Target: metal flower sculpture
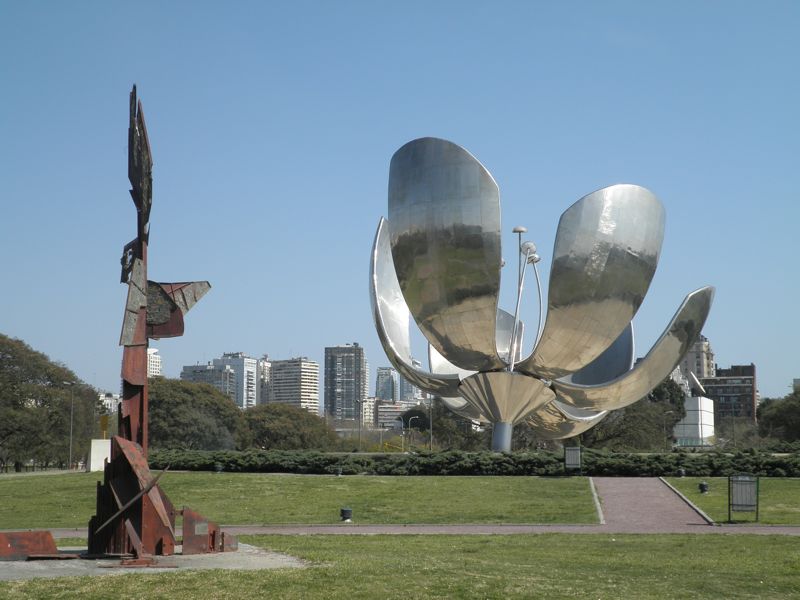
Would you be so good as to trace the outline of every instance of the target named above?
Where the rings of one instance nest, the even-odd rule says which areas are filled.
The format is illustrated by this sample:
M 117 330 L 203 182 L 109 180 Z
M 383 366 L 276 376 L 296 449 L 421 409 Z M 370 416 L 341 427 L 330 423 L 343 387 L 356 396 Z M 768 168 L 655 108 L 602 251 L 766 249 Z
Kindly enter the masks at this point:
M 664 207 L 649 190 L 635 185 L 616 185 L 593 192 L 576 202 L 561 216 L 555 242 L 544 325 L 540 323 L 531 354 L 521 355 L 523 326 L 518 316 L 526 269 L 530 263 L 538 276 L 536 247 L 532 242 L 522 242 L 523 227 L 517 228 L 520 249 L 515 314 L 497 309 L 502 265 L 499 190 L 492 176 L 468 151 L 449 141 L 424 137 L 402 146 L 391 159 L 389 182 L 389 218 L 379 222 L 372 253 L 370 291 L 376 330 L 389 360 L 403 377 L 427 392 L 441 397 L 450 410 L 469 418 L 493 423 L 492 450 L 509 451 L 513 426 L 525 419 L 544 437 L 556 439 L 574 436 L 598 423 L 611 410 L 622 408 L 642 398 L 672 371 L 700 333 L 711 306 L 714 289 L 706 286 L 689 294 L 649 353 L 635 365 L 632 320 L 645 296 L 657 266 L 664 230 Z M 410 346 L 409 314 L 429 342 L 429 372 L 413 365 Z

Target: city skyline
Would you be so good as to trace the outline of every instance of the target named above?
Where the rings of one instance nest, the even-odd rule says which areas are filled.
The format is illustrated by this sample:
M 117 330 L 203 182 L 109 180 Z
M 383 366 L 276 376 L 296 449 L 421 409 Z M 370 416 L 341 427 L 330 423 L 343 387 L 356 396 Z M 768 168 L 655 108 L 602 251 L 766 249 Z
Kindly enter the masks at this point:
M 545 296 L 554 236 L 561 211 L 588 191 L 623 181 L 653 189 L 668 212 L 662 259 L 643 307 L 635 319 L 637 356 L 653 344 L 686 290 L 710 283 L 718 289 L 704 334 L 712 343 L 719 366 L 757 364 L 761 397 L 784 397 L 800 373 L 793 346 L 799 329 L 793 301 L 800 284 L 790 275 L 800 244 L 794 231 L 800 215 L 798 175 L 800 82 L 794 73 L 800 5 L 777 1 L 767 10 L 748 3 L 644 5 L 626 2 L 579 2 L 569 6 L 509 2 L 499 7 L 475 3 L 457 12 L 452 5 L 411 2 L 396 6 L 357 2 L 281 5 L 195 3 L 188 13 L 183 6 L 144 2 L 147 30 L 140 35 L 124 4 L 80 5 L 6 3 L 0 6 L 0 65 L 4 78 L 4 110 L 0 115 L 2 196 L 0 330 L 63 363 L 97 389 L 117 391 L 122 350 L 118 341 L 126 288 L 118 283 L 121 249 L 134 235 L 126 169 L 128 93 L 135 82 L 146 114 L 154 161 L 149 274 L 155 281 L 208 280 L 213 287 L 195 309 L 184 337 L 158 342 L 167 376 L 177 378 L 181 365 L 210 361 L 224 349 L 286 357 L 305 355 L 322 366 L 325 347 L 359 339 L 373 368 L 389 366 L 374 332 L 367 291 L 369 252 L 379 217 L 386 216 L 387 169 L 393 152 L 411 139 L 431 135 L 449 139 L 473 151 L 499 180 L 503 217 L 503 258 L 515 265 L 513 226 L 525 225 L 540 251 Z M 533 325 L 538 317 L 534 292 L 526 289 L 522 318 Z M 511 271 L 503 270 L 502 308 L 513 309 Z M 413 353 L 425 363 L 425 349 L 417 336 Z

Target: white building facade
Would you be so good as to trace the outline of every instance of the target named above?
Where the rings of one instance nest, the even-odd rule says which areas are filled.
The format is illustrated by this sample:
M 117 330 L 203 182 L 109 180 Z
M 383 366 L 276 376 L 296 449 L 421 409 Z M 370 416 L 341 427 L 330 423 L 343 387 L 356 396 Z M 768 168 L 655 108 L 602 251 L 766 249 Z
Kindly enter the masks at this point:
M 707 447 L 713 445 L 715 440 L 714 415 L 714 403 L 711 399 L 701 396 L 692 396 L 685 400 L 686 416 L 676 424 L 673 433 L 678 447 Z
M 285 360 L 270 360 L 270 371 L 266 402 L 271 402 L 289 404 L 304 409 L 313 414 L 319 415 L 319 364 L 304 357 L 298 357 Z
M 261 382 L 259 365 L 260 361 L 241 352 L 227 353 L 205 365 L 184 366 L 180 374 L 181 379 L 198 382 L 209 383 L 227 395 L 242 409 L 252 408 L 258 404 L 261 387 Z
M 705 336 L 700 335 L 698 339 L 694 342 L 680 363 L 680 368 L 684 376 L 688 378 L 690 373 L 693 373 L 698 379 L 714 377 L 716 368 L 714 354 L 709 341 Z
M 162 364 L 158 349 L 154 348 L 147 348 L 147 374 L 148 378 L 162 376 Z
M 676 446 L 687 448 L 699 448 L 711 446 L 715 443 L 714 410 L 714 401 L 704 396 L 705 390 L 694 373 L 690 372 L 688 378 L 684 376 L 680 368 L 676 368 L 671 375 L 672 379 L 681 386 L 684 391 L 685 398 L 684 405 L 686 416 L 676 424 L 673 430 Z

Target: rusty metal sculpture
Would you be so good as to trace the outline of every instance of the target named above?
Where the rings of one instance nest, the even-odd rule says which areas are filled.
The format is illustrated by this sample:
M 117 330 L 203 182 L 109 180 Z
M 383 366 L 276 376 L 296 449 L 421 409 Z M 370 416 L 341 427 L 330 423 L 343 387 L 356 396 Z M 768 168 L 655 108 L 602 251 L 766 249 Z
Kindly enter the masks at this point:
M 132 554 L 145 563 L 152 555 L 169 555 L 174 553 L 176 543 L 175 528 L 176 511 L 157 483 L 158 478 L 151 475 L 147 461 L 148 441 L 148 408 L 147 351 L 149 340 L 181 336 L 184 330 L 183 316 L 210 288 L 209 282 L 157 283 L 147 280 L 147 264 L 150 212 L 152 201 L 152 157 L 143 112 L 134 87 L 130 95 L 128 174 L 132 188 L 130 192 L 137 211 L 137 237 L 123 248 L 121 281 L 128 287 L 120 344 L 124 347 L 122 365 L 123 394 L 118 416 L 119 435 L 112 438 L 110 462 L 106 463 L 103 484 L 98 483 L 96 513 L 89 522 L 89 555 Z M 203 538 L 201 546 L 211 551 L 225 549 L 217 541 L 220 537 L 218 531 L 212 528 L 211 541 Z M 198 532 L 194 530 L 188 533 L 195 545 Z M 192 511 L 192 521 L 205 521 Z M 235 542 L 229 541 L 228 548 L 235 547 Z M 184 548 L 184 552 L 190 553 L 192 548 Z

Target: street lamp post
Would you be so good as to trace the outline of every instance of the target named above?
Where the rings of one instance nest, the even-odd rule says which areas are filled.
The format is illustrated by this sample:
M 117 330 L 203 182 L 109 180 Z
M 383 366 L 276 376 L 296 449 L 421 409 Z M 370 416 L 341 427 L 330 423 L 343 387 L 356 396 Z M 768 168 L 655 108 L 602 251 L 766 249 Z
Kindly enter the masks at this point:
M 362 429 L 363 411 L 362 400 L 355 400 L 359 410 L 358 419 L 358 427 L 359 425 L 358 434 L 358 447 L 359 453 L 362 449 Z
M 409 449 L 411 448 L 411 444 L 413 441 L 413 430 L 411 424 L 414 419 L 420 419 L 419 415 L 414 415 L 416 416 L 411 416 L 408 420 L 409 439 Z
M 73 429 L 74 407 L 74 383 L 64 381 L 63 384 L 70 387 L 70 395 L 71 399 L 70 408 L 70 419 L 69 442 L 69 455 L 68 470 L 71 470 L 72 466 L 73 450 Z
M 433 440 L 433 418 L 432 411 L 433 401 L 433 397 L 429 395 L 429 451 L 432 452 Z

